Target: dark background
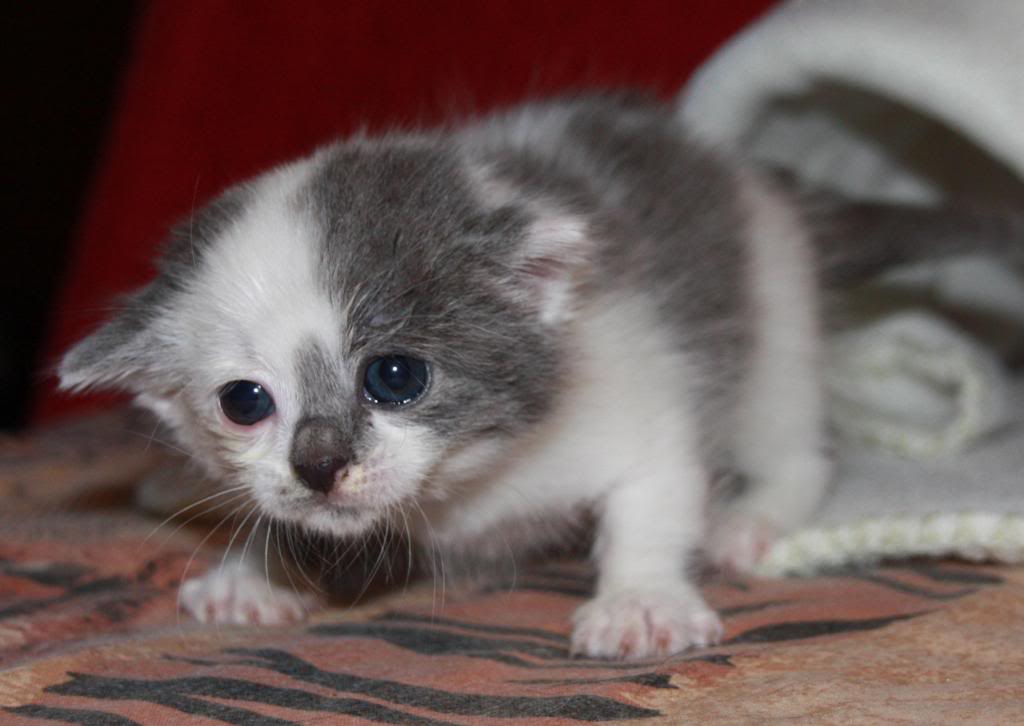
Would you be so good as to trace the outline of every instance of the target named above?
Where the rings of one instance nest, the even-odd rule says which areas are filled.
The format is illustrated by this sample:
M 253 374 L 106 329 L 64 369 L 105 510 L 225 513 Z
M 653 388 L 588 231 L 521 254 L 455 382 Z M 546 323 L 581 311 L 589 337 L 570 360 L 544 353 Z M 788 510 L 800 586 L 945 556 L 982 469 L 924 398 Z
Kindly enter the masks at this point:
M 371 130 L 430 123 L 569 89 L 637 85 L 670 99 L 697 65 L 728 37 L 772 4 L 773 0 L 614 0 L 404 0 L 400 4 L 378 0 L 152 0 L 148 2 L 27 3 L 6 12 L 3 51 L 7 74 L 6 221 L 0 284 L 4 314 L 0 320 L 0 429 L 43 423 L 118 400 L 110 397 L 70 396 L 56 392 L 50 370 L 62 351 L 97 325 L 115 296 L 149 280 L 154 252 L 168 228 L 227 185 L 313 149 L 317 144 L 364 126 Z
M 119 75 L 127 54 L 138 5 L 116 1 L 60 3 L 34 2 L 12 3 L 5 13 L 2 48 L 7 134 L 4 157 L 4 238 L 0 263 L 0 417 L 0 429 L 6 430 L 22 426 L 27 420 L 29 399 L 38 384 L 37 360 L 48 323 L 51 297 L 63 276 L 67 250 L 111 112 Z

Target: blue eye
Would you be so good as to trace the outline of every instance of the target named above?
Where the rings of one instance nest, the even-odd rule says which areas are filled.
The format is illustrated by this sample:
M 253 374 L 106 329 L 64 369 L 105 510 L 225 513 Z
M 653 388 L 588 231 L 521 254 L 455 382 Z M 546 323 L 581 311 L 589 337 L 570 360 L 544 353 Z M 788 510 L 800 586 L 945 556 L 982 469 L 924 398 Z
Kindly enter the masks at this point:
M 227 418 L 238 425 L 251 426 L 268 417 L 275 411 L 274 400 L 262 385 L 253 381 L 239 380 L 228 383 L 220 390 L 219 397 L 222 410 Z
M 427 387 L 428 367 L 424 361 L 401 355 L 391 355 L 372 359 L 367 366 L 364 375 L 364 393 L 368 399 L 376 403 L 399 405 L 407 404 L 421 396 Z

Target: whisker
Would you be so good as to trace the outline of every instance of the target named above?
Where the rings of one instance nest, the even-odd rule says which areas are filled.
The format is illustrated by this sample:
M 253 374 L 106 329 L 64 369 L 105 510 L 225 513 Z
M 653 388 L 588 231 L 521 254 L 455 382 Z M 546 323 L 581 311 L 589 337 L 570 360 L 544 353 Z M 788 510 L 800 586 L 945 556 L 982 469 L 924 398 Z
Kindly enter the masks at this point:
M 152 433 L 148 435 L 142 432 L 129 428 L 122 428 L 123 432 L 146 440 L 147 444 L 144 451 L 148 452 L 150 447 L 154 442 L 182 455 L 191 460 L 195 458 L 193 454 L 185 449 L 177 445 L 162 439 L 157 438 L 155 435 L 160 426 L 158 421 Z
M 159 429 L 160 425 L 160 421 L 158 419 L 154 424 L 153 428 L 147 438 L 148 439 L 143 453 L 148 453 L 151 446 L 155 438 L 156 433 Z
M 234 527 L 231 535 L 223 553 L 218 571 L 218 576 L 222 576 L 227 558 L 238 535 L 247 522 L 258 509 L 258 506 L 254 504 L 250 510 L 246 514 L 240 523 Z
M 385 515 L 385 519 L 381 520 L 380 526 L 383 533 L 379 542 L 378 555 L 368 577 L 367 576 L 363 592 L 360 596 L 369 588 L 380 569 L 381 566 L 387 558 L 387 549 L 390 544 L 391 536 L 391 528 L 386 518 L 388 513 L 386 510 Z
M 250 530 L 242 549 L 240 560 L 245 561 L 247 556 L 248 551 L 264 517 L 264 513 L 262 511 Z
M 216 492 L 184 507 L 181 508 L 166 518 L 151 531 L 142 542 L 143 546 L 163 527 L 182 514 L 213 499 L 233 493 L 246 488 L 246 485 L 239 485 L 227 489 Z
M 291 575 L 289 566 L 285 561 L 282 548 L 281 549 L 280 535 L 281 529 L 284 528 L 287 534 L 287 523 L 279 523 L 279 526 L 275 528 L 274 534 L 275 546 L 277 550 L 279 562 L 293 592 L 296 596 L 300 596 L 300 591 Z
M 406 536 L 407 554 L 406 572 L 403 587 L 403 592 L 407 589 L 412 575 L 413 563 L 413 547 L 411 531 L 407 515 L 403 507 L 397 507 L 402 519 Z
M 235 504 L 249 496 L 247 492 L 237 492 L 230 498 L 219 502 L 206 509 L 196 513 L 181 523 L 172 531 L 166 536 L 159 546 L 162 547 L 182 529 L 194 521 L 200 518 L 208 515 L 226 505 Z M 236 508 L 233 512 L 238 512 Z M 229 513 L 228 517 L 232 516 Z
M 270 534 L 275 524 L 274 520 L 270 520 L 266 529 L 265 543 L 263 560 L 266 580 L 268 591 L 273 591 L 270 578 L 269 567 L 269 554 Z
M 332 560 L 328 566 L 329 570 L 337 572 L 337 575 L 347 572 L 351 565 L 351 562 L 348 567 L 341 568 L 341 562 L 352 550 L 356 543 L 352 538 L 348 538 L 347 543 L 339 555 L 338 551 L 344 541 L 339 539 L 334 548 L 331 554 Z
M 427 535 L 430 541 L 431 565 L 433 587 L 432 604 L 432 617 L 436 617 L 437 603 L 437 582 L 438 566 L 440 566 L 441 582 L 441 605 L 443 609 L 446 593 L 446 576 L 444 558 L 444 554 L 439 545 L 433 528 L 426 514 L 417 501 L 410 500 L 419 513 L 425 524 L 428 531 Z
M 310 588 L 316 592 L 322 592 L 322 590 L 317 584 L 312 581 L 305 571 L 305 564 L 299 553 L 296 552 L 296 543 L 291 530 L 289 528 L 286 532 L 286 542 L 288 543 L 289 549 L 297 569 L 300 576 Z
M 501 535 L 504 544 L 509 557 L 512 570 L 512 578 L 508 590 L 508 594 L 514 593 L 518 580 L 518 569 L 514 550 L 505 535 L 503 530 L 499 526 L 498 530 Z

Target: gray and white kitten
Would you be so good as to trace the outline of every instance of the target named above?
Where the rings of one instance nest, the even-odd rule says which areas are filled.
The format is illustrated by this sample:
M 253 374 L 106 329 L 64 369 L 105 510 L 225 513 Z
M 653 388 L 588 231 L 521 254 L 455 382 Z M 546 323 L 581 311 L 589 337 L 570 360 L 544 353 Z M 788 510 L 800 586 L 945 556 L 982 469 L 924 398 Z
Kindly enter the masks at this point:
M 816 262 L 805 217 L 783 188 L 725 157 L 693 145 L 665 107 L 612 94 L 524 105 L 454 130 L 350 139 L 230 189 L 176 232 L 160 260 L 158 278 L 129 298 L 120 314 L 69 352 L 58 369 L 63 388 L 114 387 L 129 390 L 173 429 L 181 443 L 226 485 L 244 486 L 263 514 L 327 536 L 352 537 L 390 519 L 428 549 L 502 555 L 507 547 L 535 547 L 589 511 L 596 519 L 597 594 L 574 614 L 573 651 L 591 657 L 645 658 L 714 643 L 723 627 L 687 574 L 691 554 L 703 545 L 720 564 L 748 568 L 776 534 L 795 527 L 815 509 L 829 480 L 819 368 L 819 280 L 865 274 L 893 261 L 921 254 L 883 219 L 859 251 L 843 248 Z M 182 604 L 201 620 L 277 622 L 305 614 L 308 596 L 266 583 L 260 562 L 237 561 L 183 585 Z M 707 531 L 709 477 L 721 468 L 742 471 L 750 483 Z

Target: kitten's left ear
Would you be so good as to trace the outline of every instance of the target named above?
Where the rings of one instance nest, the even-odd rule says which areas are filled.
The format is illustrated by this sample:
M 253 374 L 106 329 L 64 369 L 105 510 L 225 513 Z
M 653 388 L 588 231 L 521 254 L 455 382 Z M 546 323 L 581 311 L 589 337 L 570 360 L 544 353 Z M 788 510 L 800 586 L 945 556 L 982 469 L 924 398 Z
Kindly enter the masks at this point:
M 162 342 L 157 330 L 157 299 L 161 296 L 158 284 L 154 283 L 125 298 L 125 307 L 113 318 L 69 350 L 56 368 L 62 390 L 82 390 L 88 388 L 117 389 L 140 394 L 161 378 L 159 371 L 167 366 L 166 339 Z
M 591 258 L 592 240 L 586 223 L 575 215 L 554 213 L 537 217 L 528 228 L 525 241 L 513 265 L 527 303 L 536 309 L 542 323 L 552 325 L 558 324 L 570 318 L 574 311 L 575 291 L 585 275 Z

